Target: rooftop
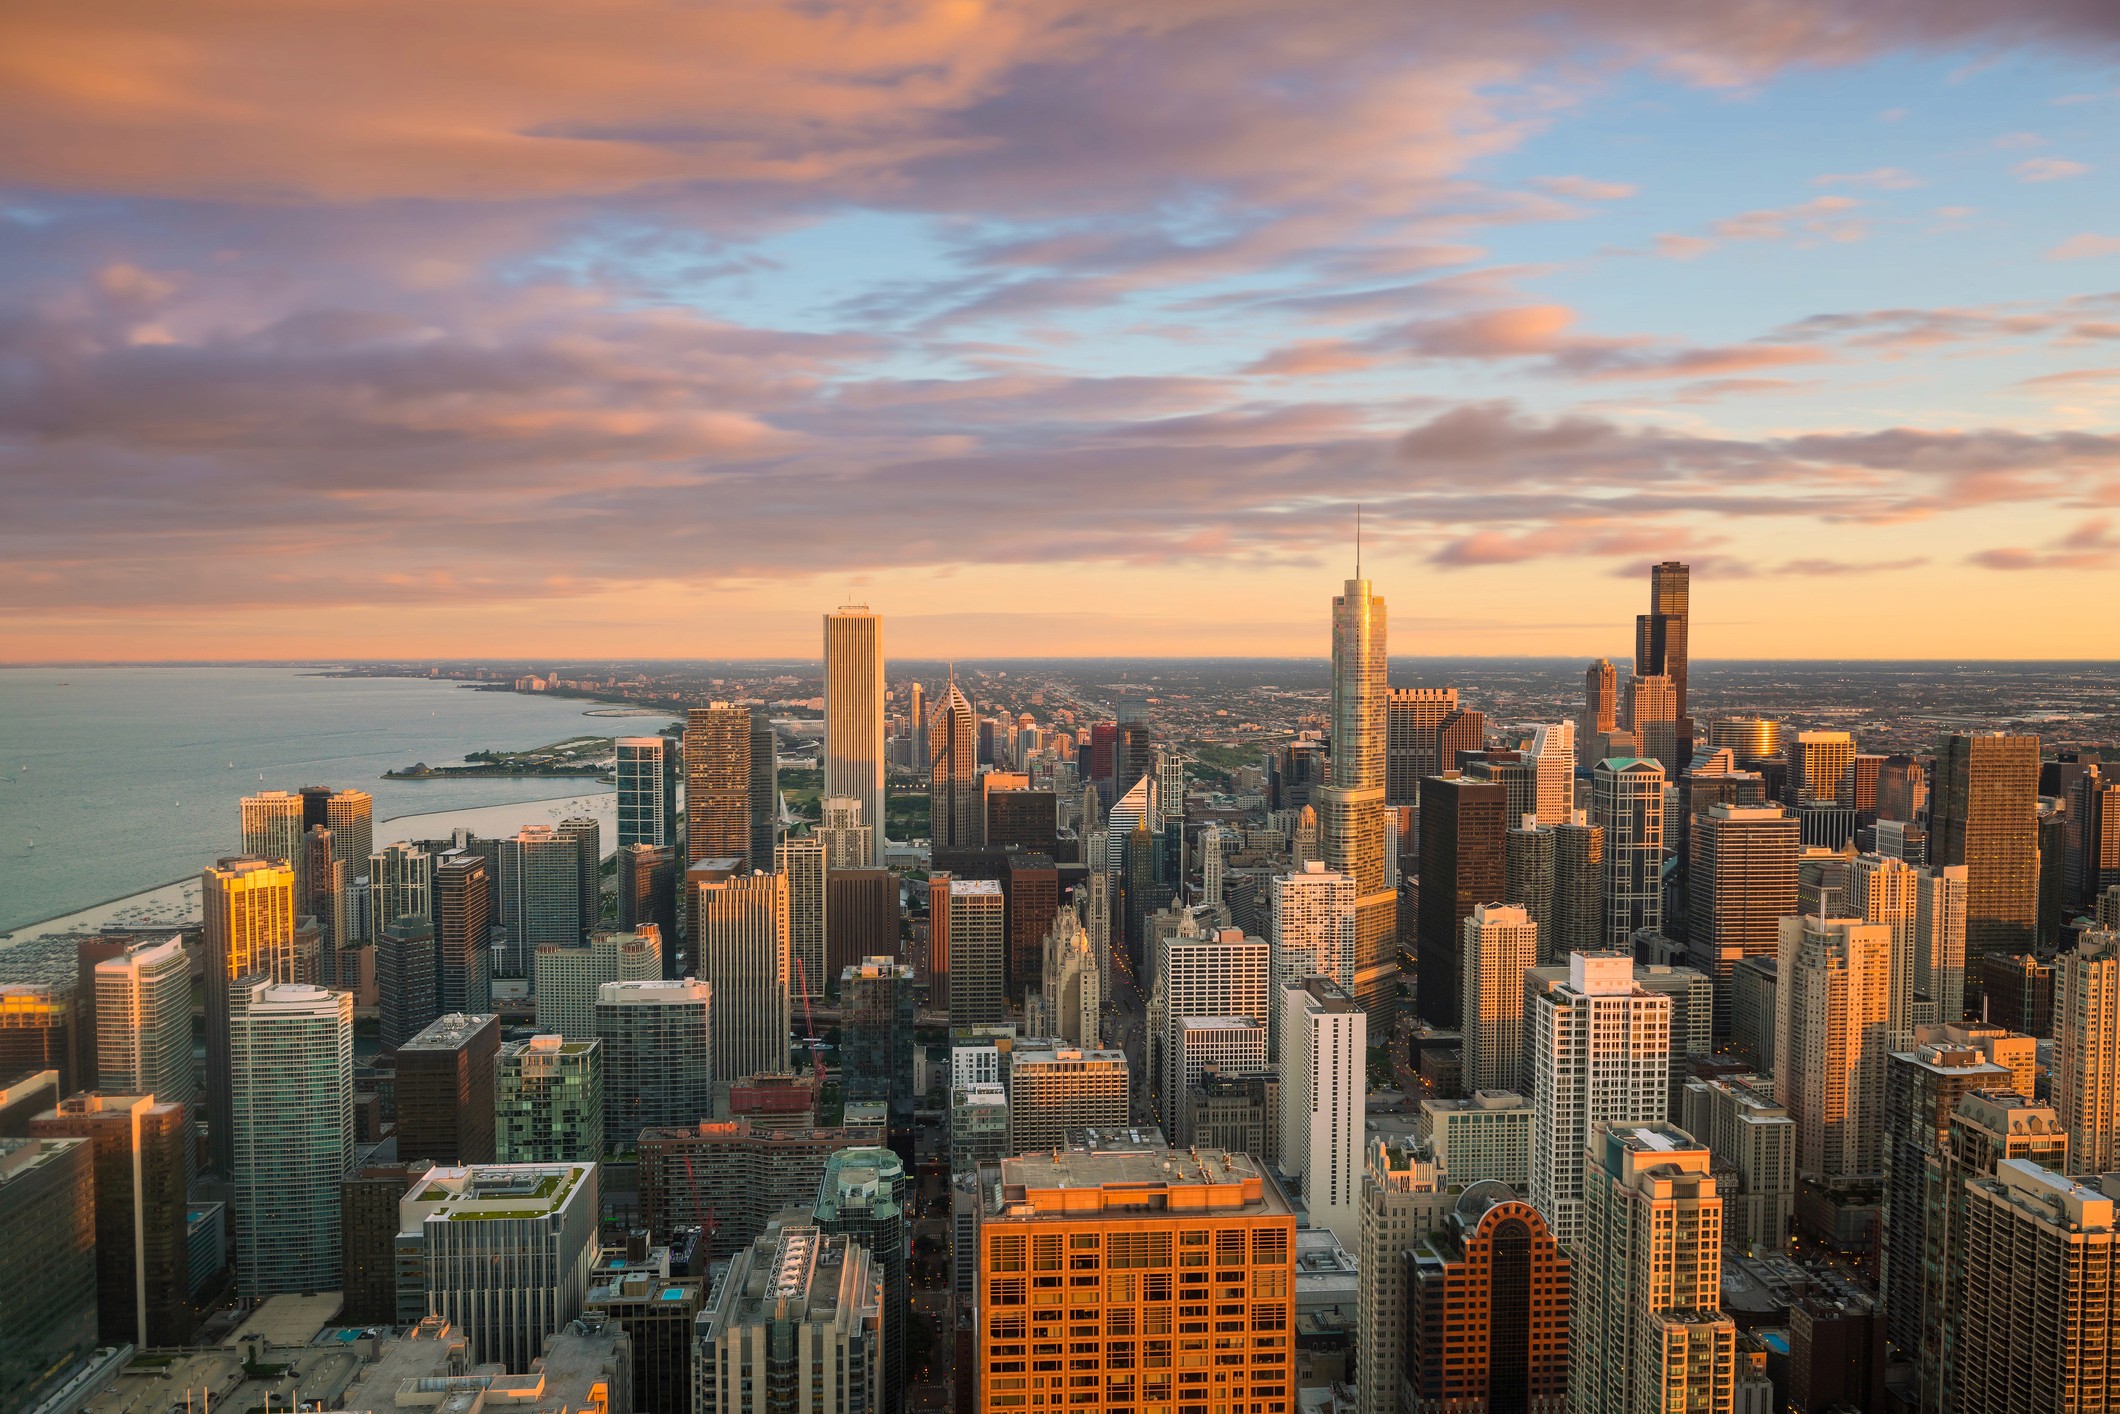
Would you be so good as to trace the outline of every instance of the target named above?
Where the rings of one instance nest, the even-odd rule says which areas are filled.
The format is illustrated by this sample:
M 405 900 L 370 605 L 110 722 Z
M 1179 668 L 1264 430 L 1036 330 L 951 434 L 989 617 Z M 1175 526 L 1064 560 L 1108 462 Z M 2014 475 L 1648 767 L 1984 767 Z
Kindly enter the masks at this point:
M 986 1221 L 1138 1215 L 1141 1210 L 1172 1212 L 1237 1212 L 1266 1216 L 1293 1216 L 1285 1196 L 1251 1156 L 1207 1148 L 1185 1150 L 1129 1147 L 1116 1149 L 1074 1149 L 1003 1159 L 996 1165 L 982 1167 L 982 1184 L 989 1170 L 998 1172 L 998 1184 L 985 1190 Z
M 998 897 L 1003 893 L 999 881 L 979 879 L 965 879 L 952 876 L 950 880 L 950 891 L 952 895 L 993 895 Z
M 497 1017 L 493 1015 L 469 1015 L 461 1013 L 450 1013 L 440 1017 L 398 1048 L 400 1053 L 411 1050 L 457 1051 L 483 1029 L 497 1026 Z
M 1020 1075 L 1026 1067 L 1066 1062 L 1126 1066 L 1128 1060 L 1123 1050 L 1086 1048 L 1071 1046 L 1049 1039 L 1019 1041 L 1013 1049 L 1012 1071 Z
M 455 1221 L 515 1220 L 548 1216 L 562 1210 L 581 1187 L 584 1176 L 594 1170 L 594 1164 L 505 1164 L 462 1166 L 438 1166 L 429 1170 L 406 1194 L 401 1203 L 422 1221 L 433 1218 Z

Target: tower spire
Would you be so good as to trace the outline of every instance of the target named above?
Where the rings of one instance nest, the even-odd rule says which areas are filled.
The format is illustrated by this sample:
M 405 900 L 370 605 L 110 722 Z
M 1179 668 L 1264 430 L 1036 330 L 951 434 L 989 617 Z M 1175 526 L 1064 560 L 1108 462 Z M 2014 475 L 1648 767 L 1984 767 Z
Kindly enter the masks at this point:
M 1362 506 L 1358 502 L 1357 509 L 1357 518 L 1355 544 L 1355 577 L 1358 582 L 1361 577 L 1361 543 L 1362 521 Z

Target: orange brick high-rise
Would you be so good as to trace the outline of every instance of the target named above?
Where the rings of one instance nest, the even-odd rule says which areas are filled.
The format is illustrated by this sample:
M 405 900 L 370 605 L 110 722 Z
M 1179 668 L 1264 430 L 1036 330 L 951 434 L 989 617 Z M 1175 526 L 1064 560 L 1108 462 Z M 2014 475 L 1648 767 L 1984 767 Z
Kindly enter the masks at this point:
M 1284 1195 L 1253 1158 L 1213 1149 L 1174 1150 L 1143 1145 L 1116 1149 L 1049 1151 L 982 1166 L 979 1224 L 978 1406 L 987 1411 L 1095 1410 L 1118 1414 L 1290 1414 L 1294 1406 L 1294 1217 Z

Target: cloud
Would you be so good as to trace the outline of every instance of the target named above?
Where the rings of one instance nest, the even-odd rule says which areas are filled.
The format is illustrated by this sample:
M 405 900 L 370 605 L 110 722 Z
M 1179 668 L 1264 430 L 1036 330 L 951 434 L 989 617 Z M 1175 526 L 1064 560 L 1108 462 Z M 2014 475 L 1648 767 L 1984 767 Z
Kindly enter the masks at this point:
M 1828 194 L 1791 207 L 1757 209 L 1717 221 L 1710 228 L 1717 238 L 1727 241 L 1796 241 L 1803 244 L 1821 241 L 1847 242 L 1861 239 L 1867 230 L 1863 222 L 1845 215 L 1861 205 L 1855 198 Z
M 2012 169 L 2014 173 L 2021 181 L 2041 183 L 2068 179 L 2083 175 L 2093 170 L 2089 164 L 2063 158 L 2043 157 L 2022 162 Z
M 1921 178 L 1903 168 L 1893 167 L 1879 167 L 1864 172 L 1827 174 L 1814 179 L 1814 184 L 1820 186 L 1846 185 L 1881 190 L 1903 190 L 1919 187 L 1925 184 Z
M 2082 233 L 2069 237 L 2047 252 L 2047 260 L 2064 261 L 2102 257 L 2120 253 L 2120 237 L 2093 233 Z
M 1626 199 L 1638 194 L 1639 188 L 1631 183 L 1603 181 L 1577 176 L 1554 176 L 1533 179 L 1532 185 L 1552 195 L 1586 201 L 1614 201 Z
M 1653 247 L 1656 254 L 1668 259 L 1693 260 L 1715 249 L 1715 242 L 1702 237 L 1677 233 L 1667 233 L 1656 236 Z
M 2066 569 L 2109 569 L 2120 563 L 2120 538 L 2113 534 L 2111 520 L 2094 518 L 2082 522 L 2067 534 L 2039 549 L 2008 547 L 1985 550 L 1970 556 L 1970 562 L 1992 570 L 2015 571 Z

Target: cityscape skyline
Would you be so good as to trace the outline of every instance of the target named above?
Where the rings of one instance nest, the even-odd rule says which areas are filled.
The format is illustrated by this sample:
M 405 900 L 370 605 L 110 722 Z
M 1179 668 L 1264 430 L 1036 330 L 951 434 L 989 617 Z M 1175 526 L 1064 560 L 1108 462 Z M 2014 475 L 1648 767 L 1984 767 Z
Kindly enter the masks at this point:
M 1770 0 L 1097 4 L 1087 0 L 517 0 L 508 5 L 0 5 L 0 1185 L 0 1407 L 38 1414 L 448 1408 L 593 1414 L 2094 1414 L 2120 1402 L 2120 628 L 2120 384 L 2120 0 Z

